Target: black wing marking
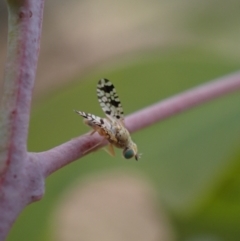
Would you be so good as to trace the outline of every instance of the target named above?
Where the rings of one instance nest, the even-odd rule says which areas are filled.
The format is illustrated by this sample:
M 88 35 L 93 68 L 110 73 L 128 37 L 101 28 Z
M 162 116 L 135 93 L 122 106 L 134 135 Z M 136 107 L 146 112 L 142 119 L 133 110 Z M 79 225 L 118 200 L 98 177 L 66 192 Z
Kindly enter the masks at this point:
M 124 118 L 124 114 L 122 106 L 119 98 L 117 94 L 114 86 L 109 80 L 105 79 L 100 79 L 97 86 L 97 94 L 100 105 L 105 114 L 113 117 L 117 119 L 122 119 Z

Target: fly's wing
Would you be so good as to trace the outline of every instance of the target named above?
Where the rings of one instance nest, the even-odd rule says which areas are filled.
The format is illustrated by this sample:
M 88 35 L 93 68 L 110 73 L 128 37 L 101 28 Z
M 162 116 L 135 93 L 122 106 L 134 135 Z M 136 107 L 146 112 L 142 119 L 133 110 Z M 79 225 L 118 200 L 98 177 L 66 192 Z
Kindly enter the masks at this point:
M 115 137 L 116 136 L 113 136 L 109 128 L 110 126 L 110 124 L 107 119 L 102 119 L 102 118 L 89 113 L 84 112 L 75 110 L 75 112 L 86 119 L 85 123 L 91 127 L 92 127 L 94 131 L 90 133 L 92 134 L 96 132 L 96 131 L 110 142 L 111 141 L 117 141 Z M 110 143 L 109 145 L 109 150 L 107 151 L 110 155 L 114 156 L 115 154 L 113 147 Z M 101 142 L 91 148 L 84 153 L 85 154 L 95 149 L 98 149 L 99 147 L 102 143 L 102 140 Z
M 114 86 L 109 80 L 105 79 L 100 79 L 97 86 L 97 92 L 98 100 L 103 111 L 107 116 L 110 116 L 118 120 L 122 120 L 122 122 L 124 118 L 124 114 L 122 106 L 119 98 L 117 94 Z
M 90 126 L 91 126 L 95 125 L 100 127 L 103 128 L 105 124 L 104 118 L 103 120 L 102 118 L 89 113 L 79 111 L 75 110 L 75 112 L 83 117 L 87 120 L 87 124 Z
M 103 136 L 110 141 L 112 141 L 116 142 L 115 132 L 111 124 L 108 119 L 104 119 L 102 118 L 89 113 L 78 111 L 75 110 L 76 113 L 80 115 L 86 119 L 85 123 L 89 126 L 91 127 L 101 135 Z

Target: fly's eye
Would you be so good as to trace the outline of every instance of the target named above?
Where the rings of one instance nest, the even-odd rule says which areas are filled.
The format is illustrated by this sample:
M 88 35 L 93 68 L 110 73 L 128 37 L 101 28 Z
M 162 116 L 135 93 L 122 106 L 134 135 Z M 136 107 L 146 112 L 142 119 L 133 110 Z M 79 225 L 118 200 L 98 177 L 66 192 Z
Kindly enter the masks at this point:
M 133 150 L 131 149 L 126 149 L 128 150 L 124 150 L 123 153 L 124 158 L 128 159 L 132 158 L 135 154 Z

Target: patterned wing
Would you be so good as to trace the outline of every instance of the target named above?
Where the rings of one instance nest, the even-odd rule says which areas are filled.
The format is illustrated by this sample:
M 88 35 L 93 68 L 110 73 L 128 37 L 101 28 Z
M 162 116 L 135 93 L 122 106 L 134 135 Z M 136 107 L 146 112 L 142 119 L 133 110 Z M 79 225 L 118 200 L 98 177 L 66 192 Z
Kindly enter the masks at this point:
M 103 127 L 105 124 L 104 118 L 103 120 L 102 118 L 89 113 L 79 111 L 75 110 L 75 112 L 83 117 L 88 120 L 88 124 L 90 125 L 91 123 L 100 127 Z
M 114 87 L 114 86 L 109 80 L 105 79 L 100 79 L 97 86 L 97 92 L 98 100 L 102 109 L 105 113 L 107 115 L 114 117 L 114 118 L 123 120 L 124 116 L 124 114 L 122 106 L 119 98 Z
M 108 141 L 117 142 L 117 140 L 114 133 L 116 132 L 112 129 L 111 123 L 107 120 L 89 113 L 78 111 L 75 110 L 76 113 L 80 115 L 86 119 L 85 124 L 89 125 L 91 127 L 101 135 L 108 139 Z

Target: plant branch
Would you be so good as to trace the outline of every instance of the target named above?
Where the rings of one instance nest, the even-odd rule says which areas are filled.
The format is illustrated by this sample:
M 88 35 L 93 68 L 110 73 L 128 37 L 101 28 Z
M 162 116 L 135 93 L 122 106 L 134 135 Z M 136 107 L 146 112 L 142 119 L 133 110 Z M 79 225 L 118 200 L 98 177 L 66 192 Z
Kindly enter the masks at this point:
M 22 165 L 27 153 L 26 142 L 27 144 L 28 126 L 32 92 L 34 84 L 38 55 L 39 51 L 43 9 L 43 0 L 38 1 L 26 0 L 9 0 L 7 2 L 9 15 L 8 22 L 8 48 L 5 72 L 4 81 L 3 95 L 1 103 L 0 138 L 0 175 L 12 162 L 17 162 L 17 165 L 12 165 L 18 168 Z
M 18 215 L 26 205 L 41 198 L 44 192 L 44 180 L 41 173 L 38 169 L 38 164 L 27 154 L 27 141 L 29 117 L 32 92 L 35 78 L 40 41 L 44 0 L 6 0 L 9 15 L 8 22 L 8 48 L 5 72 L 4 81 L 3 96 L 1 101 L 0 138 L 0 232 L 0 240 L 4 240 Z
M 236 91 L 240 91 L 240 72 L 238 72 L 210 81 L 206 83 L 190 89 L 174 96 L 161 101 L 157 103 L 142 110 L 136 112 L 128 116 L 126 120 L 126 125 L 129 131 L 132 132 L 142 129 L 155 123 L 159 121 L 170 117 L 196 106 L 230 93 Z
M 29 155 L 33 156 L 38 161 L 41 166 L 43 173 L 43 174 L 46 178 L 48 176 L 52 173 L 59 169 L 75 160 L 79 159 L 85 155 L 90 153 L 89 151 L 91 148 L 91 152 L 107 144 L 107 142 L 102 142 L 103 140 L 104 139 L 97 134 L 91 135 L 88 133 L 86 134 L 81 136 L 73 139 L 67 142 L 62 144 L 47 151 L 38 153 L 29 153 Z M 102 143 L 99 145 L 97 144 Z
M 240 72 L 239 72 L 223 77 L 191 89 L 182 93 L 159 102 L 159 103 L 153 105 L 127 116 L 125 120 L 126 127 L 132 132 L 142 129 L 155 123 L 184 111 L 208 101 L 235 91 L 240 90 Z M 92 136 L 88 134 L 74 139 L 52 149 L 41 153 L 31 153 L 31 155 L 36 155 L 43 169 L 43 172 L 46 177 L 63 166 L 81 157 L 103 139 L 97 134 Z M 108 142 L 105 142 L 98 146 L 98 148 L 103 146 Z

